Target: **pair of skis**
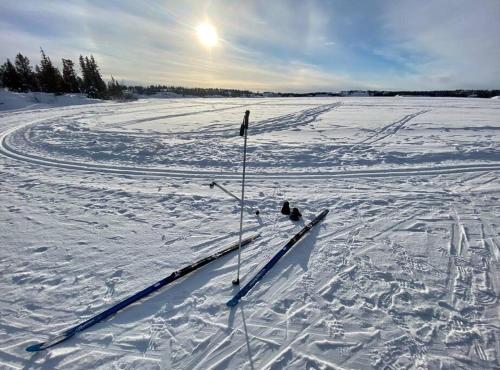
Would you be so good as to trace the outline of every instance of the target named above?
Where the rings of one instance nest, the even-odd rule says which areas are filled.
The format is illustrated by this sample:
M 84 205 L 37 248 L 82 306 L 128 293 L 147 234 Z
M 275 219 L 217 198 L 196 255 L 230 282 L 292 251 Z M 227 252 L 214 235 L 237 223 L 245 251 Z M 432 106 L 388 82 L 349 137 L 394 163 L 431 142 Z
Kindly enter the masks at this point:
M 226 255 L 239 248 L 239 241 L 229 245 L 225 248 L 212 255 L 202 259 L 179 270 L 173 272 L 165 278 L 136 293 L 102 312 L 79 324 L 64 331 L 49 341 L 32 345 L 25 349 L 29 352 L 35 352 L 49 348 L 70 338 L 76 334 L 96 324 L 113 315 L 124 308 L 142 299 L 165 286 L 181 278 L 215 260 Z M 256 239 L 261 235 L 259 233 L 242 240 L 241 244 L 243 247 Z
M 52 339 L 48 341 L 31 345 L 25 349 L 29 352 L 35 352 L 46 349 L 64 341 L 72 337 L 78 333 L 98 323 L 115 314 L 129 305 L 142 299 L 165 286 L 181 278 L 215 260 L 230 253 L 238 248 L 240 243 L 236 242 L 216 253 L 200 260 L 172 273 L 167 277 L 140 291 L 102 312 L 79 324 L 64 331 Z M 289 241 L 232 299 L 227 302 L 227 306 L 232 307 L 236 306 L 239 302 L 264 276 L 277 262 L 281 258 L 308 232 L 328 214 L 329 210 L 324 210 Z M 255 234 L 241 241 L 241 246 L 245 246 L 260 236 L 260 234 Z

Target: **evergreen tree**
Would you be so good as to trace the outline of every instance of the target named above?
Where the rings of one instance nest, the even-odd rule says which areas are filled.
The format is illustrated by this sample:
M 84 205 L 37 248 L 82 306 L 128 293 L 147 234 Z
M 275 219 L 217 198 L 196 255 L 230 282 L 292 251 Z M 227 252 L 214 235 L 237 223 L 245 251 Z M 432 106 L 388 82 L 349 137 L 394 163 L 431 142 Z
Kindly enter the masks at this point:
M 102 78 L 98 67 L 93 56 L 89 57 L 84 57 L 80 55 L 79 62 L 80 60 L 80 66 L 82 71 L 84 92 L 86 93 L 88 97 L 95 98 L 103 99 L 107 98 L 107 90 L 106 85 Z
M 84 93 L 89 94 L 89 92 L 91 85 L 91 78 L 87 68 L 87 64 L 83 56 L 81 55 L 80 54 L 79 61 L 80 67 L 82 74 L 81 88 Z
M 77 80 L 78 92 L 82 93 L 84 91 L 83 86 L 83 79 L 79 76 L 77 74 Z
M 107 94 L 107 88 L 105 83 L 103 80 L 97 65 L 94 59 L 93 55 L 91 55 L 90 59 L 90 63 L 93 77 L 95 86 L 98 93 L 98 98 L 106 98 Z
M 3 65 L 0 65 L 0 88 L 3 88 L 4 86 L 3 81 L 3 77 L 5 70 L 5 64 L 1 64 Z
M 10 90 L 17 91 L 21 91 L 22 84 L 21 81 L 21 77 L 17 71 L 15 67 L 8 58 L 2 67 L 3 72 L 2 75 L 2 82 L 3 86 L 8 88 Z
M 108 96 L 113 99 L 123 99 L 124 97 L 124 91 L 126 87 L 122 85 L 111 76 L 111 80 L 108 84 L 107 88 Z
M 49 57 L 44 53 L 43 49 L 41 49 L 41 59 L 40 66 L 37 70 L 38 79 L 40 84 L 40 87 L 43 92 L 56 93 L 62 93 L 62 83 L 63 85 L 62 77 L 60 72 L 52 63 Z
M 20 86 L 21 84 L 20 90 L 24 92 L 37 90 L 37 83 L 34 72 L 31 67 L 29 59 L 20 53 L 17 53 L 15 61 L 15 66 L 16 70 L 19 75 L 20 79 Z
M 74 63 L 70 59 L 66 59 L 62 58 L 63 70 L 62 76 L 63 82 L 63 91 L 67 93 L 79 93 L 79 84 L 77 76 L 74 70 Z

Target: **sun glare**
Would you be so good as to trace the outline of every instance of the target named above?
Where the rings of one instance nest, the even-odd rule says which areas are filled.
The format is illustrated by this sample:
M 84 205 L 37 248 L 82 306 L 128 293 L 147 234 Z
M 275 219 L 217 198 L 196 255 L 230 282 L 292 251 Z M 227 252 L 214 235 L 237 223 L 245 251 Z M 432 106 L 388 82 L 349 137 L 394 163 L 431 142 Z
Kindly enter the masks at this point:
M 208 23 L 203 23 L 196 27 L 196 32 L 199 42 L 204 46 L 208 48 L 211 48 L 217 45 L 218 39 L 217 33 L 215 27 L 212 25 Z

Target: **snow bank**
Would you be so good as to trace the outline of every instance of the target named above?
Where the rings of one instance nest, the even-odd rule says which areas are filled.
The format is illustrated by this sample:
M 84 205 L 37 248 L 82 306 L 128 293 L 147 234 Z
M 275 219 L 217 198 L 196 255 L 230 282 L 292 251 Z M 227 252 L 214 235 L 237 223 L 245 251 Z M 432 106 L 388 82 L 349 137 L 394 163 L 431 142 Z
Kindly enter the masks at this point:
M 500 100 L 500 96 L 493 96 L 495 97 L 491 97 L 491 99 L 496 100 Z
M 63 106 L 73 105 L 90 104 L 102 102 L 102 100 L 88 98 L 82 94 L 69 94 L 57 96 L 50 93 L 35 92 L 21 93 L 12 92 L 5 89 L 0 89 L 0 111 L 5 111 L 9 110 L 33 108 L 45 108 Z

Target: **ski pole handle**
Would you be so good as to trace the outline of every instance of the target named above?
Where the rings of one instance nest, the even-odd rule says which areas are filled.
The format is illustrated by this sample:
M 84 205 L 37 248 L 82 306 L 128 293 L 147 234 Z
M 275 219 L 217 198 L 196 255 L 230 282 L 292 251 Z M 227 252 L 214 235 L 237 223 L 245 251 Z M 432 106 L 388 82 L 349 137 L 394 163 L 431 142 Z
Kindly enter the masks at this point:
M 250 111 L 248 110 L 246 110 L 243 121 L 240 128 L 240 136 L 244 136 L 245 132 L 248 128 L 248 124 Z

